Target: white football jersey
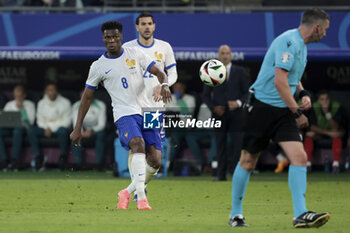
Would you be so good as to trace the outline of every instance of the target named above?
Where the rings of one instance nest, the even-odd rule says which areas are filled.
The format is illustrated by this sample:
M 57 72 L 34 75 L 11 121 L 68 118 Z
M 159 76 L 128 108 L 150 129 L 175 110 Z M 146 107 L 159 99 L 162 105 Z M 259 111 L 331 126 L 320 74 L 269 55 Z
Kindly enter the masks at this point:
M 175 66 L 176 66 L 176 62 L 172 48 L 169 43 L 158 39 L 154 39 L 152 44 L 149 46 L 145 46 L 138 42 L 138 38 L 134 40 L 130 41 L 123 44 L 123 47 L 136 47 L 140 48 L 140 49 L 154 60 L 162 70 L 167 70 Z M 143 72 L 143 76 L 145 84 L 145 88 L 146 98 L 141 99 L 141 95 L 139 98 L 142 107 L 153 108 L 164 107 L 163 101 L 157 102 L 154 101 L 153 94 L 156 87 L 160 85 L 157 77 L 148 72 Z
M 149 69 L 156 63 L 152 59 L 137 48 L 123 48 L 121 54 L 116 57 L 108 57 L 106 53 L 97 60 L 92 63 L 86 83 L 86 87 L 92 89 L 97 89 L 99 83 L 102 82 L 102 85 L 105 87 L 111 98 L 113 110 L 114 122 L 116 122 L 120 117 L 137 114 L 143 115 L 142 114 L 141 106 L 138 100 L 138 95 L 144 96 L 144 90 L 145 86 L 143 80 L 143 70 L 149 71 Z

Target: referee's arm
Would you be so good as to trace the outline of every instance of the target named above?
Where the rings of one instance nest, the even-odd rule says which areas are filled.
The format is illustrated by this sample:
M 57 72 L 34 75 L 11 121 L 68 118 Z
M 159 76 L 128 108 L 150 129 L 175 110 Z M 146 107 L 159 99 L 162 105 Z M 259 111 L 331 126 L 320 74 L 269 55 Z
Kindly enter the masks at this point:
M 312 106 L 311 99 L 309 95 L 310 94 L 305 94 L 307 95 L 303 95 L 301 99 L 301 105 L 298 107 L 302 110 L 309 110 Z M 297 88 L 300 94 L 301 93 L 301 91 L 305 91 L 303 86 L 301 82 L 300 81 L 297 87 Z M 299 99 L 300 97 L 300 96 L 299 94 Z
M 292 94 L 288 82 L 288 76 L 289 72 L 285 70 L 280 68 L 276 68 L 275 71 L 275 81 L 274 83 L 276 88 L 279 93 L 280 96 L 289 109 L 295 114 L 298 112 L 299 107 Z M 303 128 L 308 126 L 308 121 L 305 115 L 301 114 L 300 116 L 296 118 L 297 123 L 300 128 Z
M 293 113 L 296 113 L 299 107 L 292 94 L 290 90 L 290 87 L 288 83 L 288 76 L 289 72 L 285 70 L 280 68 L 276 68 L 275 71 L 275 81 L 274 83 L 276 88 L 280 95 L 280 96 L 284 102 Z

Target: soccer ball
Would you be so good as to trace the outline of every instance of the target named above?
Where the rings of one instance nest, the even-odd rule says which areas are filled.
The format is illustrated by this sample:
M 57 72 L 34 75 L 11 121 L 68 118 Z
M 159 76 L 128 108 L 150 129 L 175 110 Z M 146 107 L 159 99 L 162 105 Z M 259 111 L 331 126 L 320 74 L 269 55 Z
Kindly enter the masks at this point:
M 205 62 L 204 62 L 200 68 L 199 75 L 202 82 L 207 85 L 213 87 L 221 85 L 226 79 L 226 68 L 223 63 L 218 60 L 214 59 L 212 59 Z

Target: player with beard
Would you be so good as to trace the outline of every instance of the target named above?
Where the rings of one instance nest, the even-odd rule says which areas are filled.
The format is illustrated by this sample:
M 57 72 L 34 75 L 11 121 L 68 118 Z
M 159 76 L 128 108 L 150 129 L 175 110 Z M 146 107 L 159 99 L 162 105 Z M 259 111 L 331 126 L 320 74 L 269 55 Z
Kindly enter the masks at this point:
M 166 71 L 168 78 L 168 83 L 171 87 L 177 80 L 176 62 L 172 48 L 169 43 L 165 42 L 165 41 L 154 38 L 153 34 L 156 27 L 152 14 L 145 12 L 139 15 L 136 19 L 136 29 L 139 33 L 139 38 L 125 43 L 124 42 L 123 47 L 136 47 L 138 48 L 155 60 L 161 69 Z M 146 98 L 140 97 L 139 100 L 142 108 L 153 111 L 158 110 L 162 111 L 164 107 L 164 103 L 160 97 L 161 86 L 158 81 L 156 76 L 145 70 L 143 73 L 143 78 L 145 85 Z M 146 178 L 145 183 L 148 184 L 152 178 L 156 175 L 162 163 L 162 150 L 152 145 L 147 149 L 146 156 Z M 159 140 L 165 141 L 165 134 L 163 129 L 155 131 L 159 131 L 160 136 Z M 132 155 L 130 152 L 129 157 L 129 172 L 131 169 L 131 163 Z M 135 195 L 135 200 L 137 200 L 137 195 Z M 132 174 L 130 179 L 133 179 Z
M 250 88 L 250 94 L 244 108 L 245 115 L 243 124 L 245 129 L 240 161 L 235 170 L 232 181 L 232 207 L 229 225 L 233 227 L 243 227 L 248 226 L 244 221 L 242 206 L 245 193 L 251 173 L 254 169 L 261 151 L 265 149 L 272 138 L 283 149 L 291 164 L 289 168 L 288 181 L 292 196 L 294 212 L 293 226 L 297 228 L 312 227 L 319 227 L 325 224 L 330 217 L 330 213 L 315 213 L 306 209 L 305 198 L 307 179 L 307 171 L 306 167 L 307 157 L 298 128 L 308 127 L 308 120 L 302 111 L 311 108 L 311 100 L 308 92 L 304 90 L 300 81 L 307 62 L 307 50 L 306 43 L 317 42 L 324 37 L 329 26 L 330 18 L 323 10 L 314 7 L 304 12 L 300 27 L 283 32 L 272 43 L 265 56 L 257 79 Z M 299 106 L 293 96 L 297 89 L 300 93 L 301 105 Z

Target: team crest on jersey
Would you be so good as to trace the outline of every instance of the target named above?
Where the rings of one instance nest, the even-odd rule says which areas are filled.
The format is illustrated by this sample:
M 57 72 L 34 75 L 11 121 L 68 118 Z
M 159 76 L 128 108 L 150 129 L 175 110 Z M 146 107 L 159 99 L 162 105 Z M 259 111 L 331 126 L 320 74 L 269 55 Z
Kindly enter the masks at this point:
M 287 52 L 286 52 L 282 54 L 282 59 L 280 60 L 284 63 L 286 63 L 290 61 L 290 54 Z
M 128 138 L 126 137 L 128 137 L 128 133 L 126 132 L 124 135 L 124 137 Z
M 160 62 L 161 62 L 161 60 L 163 56 L 160 52 L 159 55 L 157 51 L 155 53 L 155 57 L 158 59 L 155 61 Z
M 126 62 L 128 66 L 130 66 L 129 70 L 130 69 L 135 69 L 136 68 L 135 65 L 136 63 L 134 59 L 131 60 L 127 59 L 126 58 Z

